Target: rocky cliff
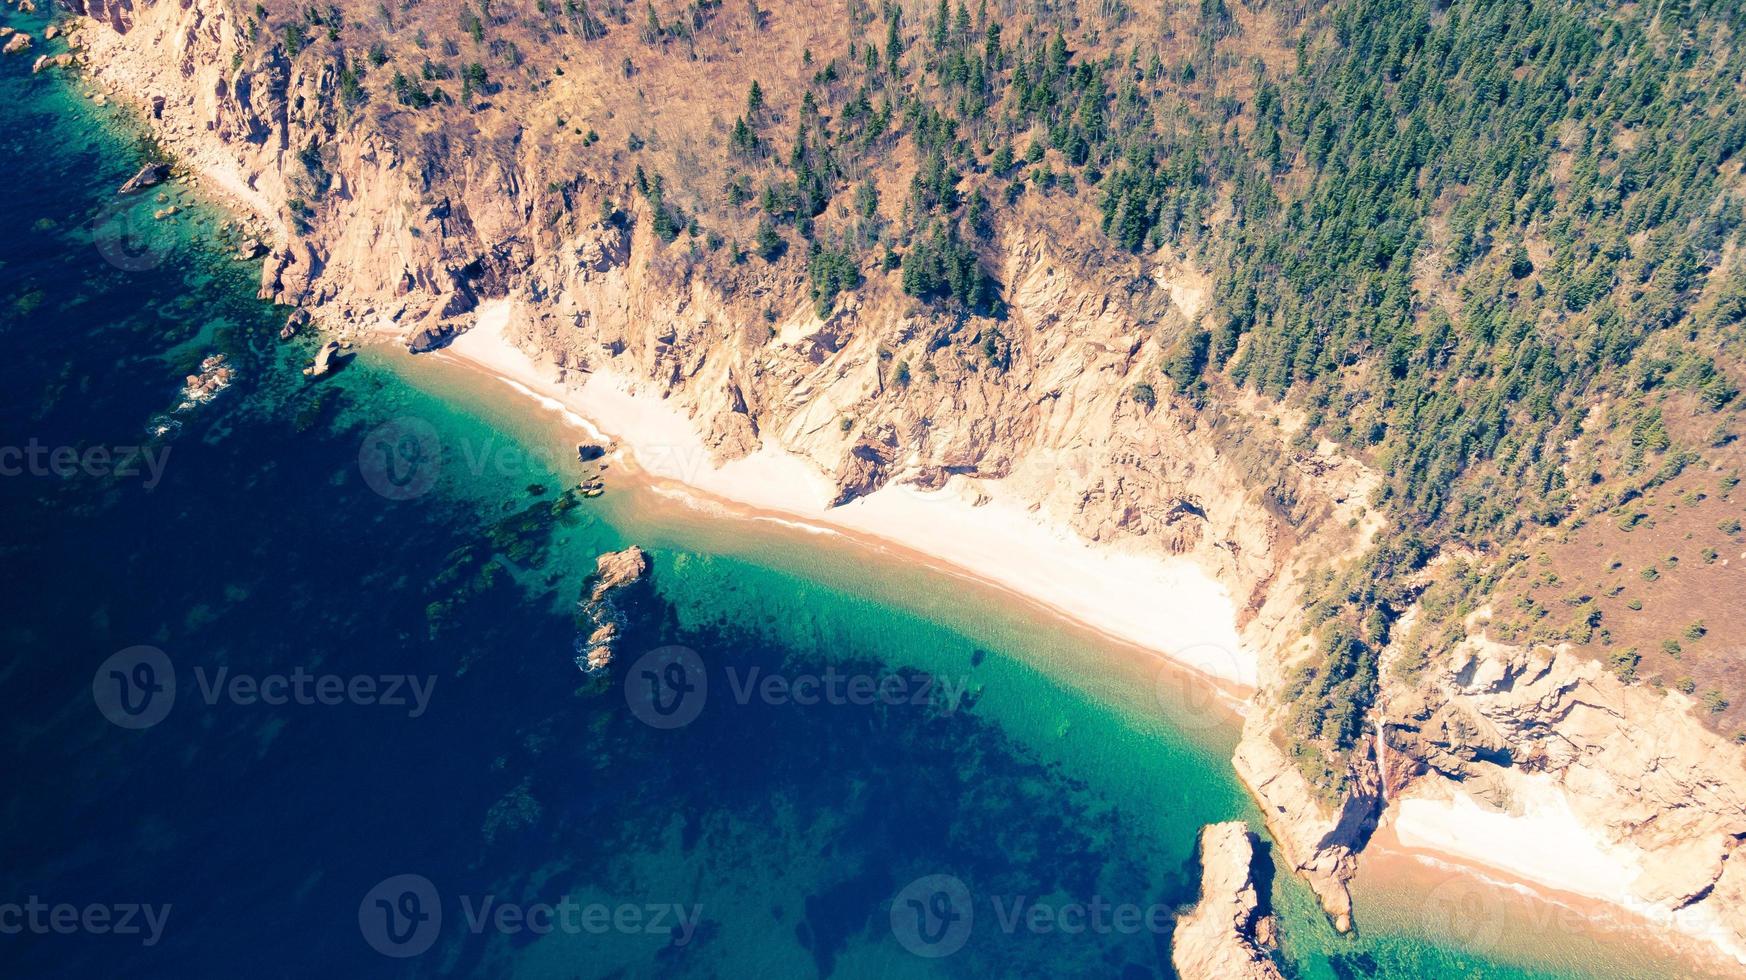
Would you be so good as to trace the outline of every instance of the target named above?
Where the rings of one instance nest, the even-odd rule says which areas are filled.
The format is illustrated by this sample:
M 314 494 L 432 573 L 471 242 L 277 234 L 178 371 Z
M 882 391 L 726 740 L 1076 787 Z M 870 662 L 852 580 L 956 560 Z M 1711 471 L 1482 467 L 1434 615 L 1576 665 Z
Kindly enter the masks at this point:
M 1739 901 L 1746 872 L 1734 855 L 1746 832 L 1746 772 L 1739 764 L 1738 749 L 1697 723 L 1689 698 L 1641 685 L 1627 685 L 1593 661 L 1579 659 L 1553 647 L 1520 648 L 1491 642 L 1484 637 L 1482 610 L 1452 660 L 1412 687 L 1393 686 L 1384 711 L 1384 738 L 1394 754 L 1388 779 L 1393 797 L 1441 799 L 1459 793 L 1500 814 L 1519 814 L 1549 802 L 1575 819 L 1569 831 L 1587 838 L 1596 868 L 1610 880 L 1600 895 L 1710 939 L 1736 958 L 1746 951 L 1746 909 Z
M 902 294 L 894 272 L 868 262 L 863 283 L 820 316 L 799 255 L 745 262 L 664 238 L 621 153 L 582 163 L 525 130 L 521 120 L 564 111 L 551 92 L 576 100 L 579 70 L 525 87 L 527 112 L 453 108 L 436 123 L 390 111 L 346 111 L 336 61 L 291 53 L 227 0 L 71 0 L 86 19 L 76 38 L 95 85 L 134 102 L 172 150 L 216 190 L 257 213 L 274 238 L 262 270 L 262 296 L 311 311 L 329 330 L 392 337 L 422 351 L 467 328 L 481 299 L 507 297 L 530 314 L 511 325 L 511 339 L 572 380 L 606 369 L 680 405 L 722 459 L 772 443 L 810 459 L 837 483 L 839 503 L 891 484 L 997 481 L 1051 519 L 1094 541 L 1127 540 L 1198 562 L 1236 597 L 1244 638 L 1261 656 L 1261 688 L 1235 760 L 1289 866 L 1308 878 L 1341 928 L 1352 921 L 1345 881 L 1385 802 L 1377 757 L 1359 753 L 1342 799 L 1329 804 L 1283 749 L 1278 686 L 1292 664 L 1310 654 L 1303 607 L 1306 583 L 1318 569 L 1345 564 L 1375 541 L 1384 524 L 1368 507 L 1377 476 L 1332 445 L 1297 439 L 1305 421 L 1289 408 L 1221 385 L 1194 397 L 1153 390 L 1161 365 L 1189 330 L 1206 322 L 1211 271 L 1169 249 L 1144 258 L 1100 246 L 1079 211 L 1026 196 L 997 229 L 1005 318 L 939 313 Z M 1721 903 L 1743 887 L 1728 857 L 1742 833 L 1738 793 L 1712 769 L 1733 755 L 1656 723 L 1650 741 L 1631 732 L 1659 709 L 1628 709 L 1580 664 L 1478 657 L 1424 689 L 1389 694 L 1388 739 L 1419 778 L 1484 786 L 1489 769 L 1551 771 L 1596 824 L 1652 854 L 1642 896 L 1667 908 Z M 637 93 L 687 90 L 690 67 L 636 66 Z M 597 105 L 598 125 L 628 126 L 618 111 Z

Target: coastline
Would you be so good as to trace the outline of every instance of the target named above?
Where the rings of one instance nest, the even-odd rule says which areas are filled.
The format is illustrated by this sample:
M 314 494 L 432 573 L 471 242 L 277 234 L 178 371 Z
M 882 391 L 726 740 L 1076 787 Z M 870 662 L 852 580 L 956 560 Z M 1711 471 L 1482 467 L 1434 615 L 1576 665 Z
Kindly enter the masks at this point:
M 613 441 L 612 459 L 632 469 L 651 491 L 694 508 L 772 522 L 808 533 L 842 535 L 999 589 L 1100 634 L 1164 657 L 1209 685 L 1240 715 L 1254 692 L 1255 656 L 1202 641 L 1172 649 L 1168 641 L 1197 628 L 1216 636 L 1216 614 L 1234 623 L 1234 611 L 1215 583 L 1185 560 L 1148 559 L 1080 540 L 997 497 L 978 503 L 957 478 L 940 492 L 891 486 L 835 509 L 825 506 L 833 487 L 810 461 L 766 445 L 750 456 L 715 467 L 688 417 L 661 399 L 635 392 L 627 379 L 599 371 L 581 386 L 566 386 L 503 335 L 514 311 L 506 300 L 481 305 L 479 324 L 433 355 L 487 375 L 598 439 Z M 1625 856 L 1599 843 L 1567 806 L 1558 787 L 1547 784 L 1520 817 L 1484 809 L 1477 803 L 1405 795 L 1392 801 L 1362 860 L 1382 867 L 1398 860 L 1460 876 L 1475 888 L 1505 890 L 1541 906 L 1569 932 L 1636 925 L 1672 951 L 1712 969 L 1741 957 L 1706 919 L 1660 910 L 1633 899 L 1625 887 L 1635 870 Z M 1193 604 L 1194 587 L 1218 591 L 1221 604 L 1201 603 L 1190 624 L 1147 634 L 1142 616 L 1123 616 L 1124 607 L 1161 612 Z M 1027 570 L 1065 568 L 1083 576 L 1078 590 Z M 1707 946 L 1706 955 L 1679 946 L 1677 935 L 1697 939 Z M 1166 594 L 1187 584 L 1168 604 L 1156 604 L 1154 588 Z M 1139 562 L 1139 577 L 1122 576 Z
M 1362 855 L 1359 872 L 1352 882 L 1355 898 L 1390 919 L 1428 933 L 1451 936 L 1482 952 L 1509 955 L 1514 949 L 1586 957 L 1597 938 L 1620 952 L 1639 951 L 1657 962 L 1670 958 L 1682 964 L 1680 979 L 1740 977 L 1740 965 L 1723 944 L 1634 905 L 1603 896 L 1588 894 L 1528 876 L 1502 862 L 1503 851 L 1445 850 L 1421 838 L 1405 841 L 1393 817 L 1380 824 Z
M 1521 889 L 1557 906 L 1572 898 L 1578 908 L 1596 904 L 1658 928 L 1664 937 L 1683 936 L 1699 941 L 1733 964 L 1746 965 L 1746 951 L 1731 942 L 1708 908 L 1671 909 L 1639 898 L 1632 888 L 1651 856 L 1636 848 L 1606 843 L 1572 811 L 1562 790 L 1544 775 L 1525 775 L 1511 782 L 1512 813 L 1491 808 L 1458 789 L 1447 793 L 1409 792 L 1393 801 L 1366 852 L 1392 852 L 1424 862 L 1441 863 L 1473 874 L 1486 881 Z
M 1187 560 L 1157 557 L 1089 542 L 1002 497 L 999 484 L 986 480 L 972 487 L 960 476 L 937 492 L 893 485 L 835 509 L 827 506 L 835 488 L 813 463 L 766 443 L 757 453 L 716 466 L 690 420 L 664 400 L 636 392 L 626 379 L 599 371 L 578 387 L 564 385 L 503 336 L 514 310 L 508 300 L 482 303 L 477 324 L 435 355 L 467 363 L 597 436 L 614 440 L 614 457 L 648 478 L 653 489 L 704 506 L 719 500 L 815 533 L 847 533 L 901 549 L 1026 598 L 1099 633 L 1161 655 L 1247 697 L 1256 687 L 1258 659 L 1236 635 L 1234 605 L 1225 589 Z
M 506 300 L 482 307 L 480 326 L 459 337 L 443 357 L 463 361 L 568 417 L 602 438 L 611 433 L 621 444 L 615 457 L 638 469 L 656 491 L 705 509 L 724 501 L 759 518 L 816 534 L 847 533 L 861 541 L 873 540 L 1005 590 L 1098 631 L 1164 655 L 1221 684 L 1253 694 L 1256 656 L 1243 648 L 1233 629 L 1218 630 L 1218 617 L 1232 610 L 1228 595 L 1188 561 L 1152 558 L 1086 542 L 998 495 L 998 486 L 984 483 L 992 499 L 978 503 L 961 477 L 933 494 L 894 486 L 835 510 L 822 505 L 829 482 L 806 460 L 771 448 L 721 467 L 713 467 L 689 419 L 661 399 L 635 393 L 625 379 L 602 373 L 573 390 L 545 377 L 538 364 L 502 337 L 512 309 Z M 1488 871 L 1511 874 L 1510 856 L 1492 850 L 1484 827 L 1461 826 L 1455 801 L 1423 801 L 1442 810 L 1389 807 L 1385 828 L 1402 822 L 1415 843 L 1402 849 L 1445 856 L 1478 878 Z M 222 154 L 193 154 L 187 140 L 172 143 L 200 191 L 242 213 L 277 224 L 274 214 L 228 180 Z M 1613 897 L 1587 896 L 1695 936 L 1672 915 L 1659 920 L 1614 891 Z M 1517 848 L 1530 853 L 1541 838 L 1522 838 Z M 1511 822 L 1520 819 L 1488 812 L 1487 818 Z M 1159 605 L 1160 589 L 1171 601 Z M 1170 621 L 1184 610 L 1187 620 Z M 1518 823 L 1510 833 L 1526 833 Z

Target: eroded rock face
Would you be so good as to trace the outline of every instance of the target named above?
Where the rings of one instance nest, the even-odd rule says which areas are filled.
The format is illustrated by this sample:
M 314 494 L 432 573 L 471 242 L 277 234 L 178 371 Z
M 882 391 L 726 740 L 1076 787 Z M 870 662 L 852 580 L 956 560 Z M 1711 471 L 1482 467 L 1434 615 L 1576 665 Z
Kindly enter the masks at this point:
M 1247 726 L 1234 758 L 1235 770 L 1255 795 L 1270 832 L 1289 867 L 1308 881 L 1338 931 L 1347 932 L 1352 926 L 1353 907 L 1347 883 L 1357 870 L 1357 857 L 1374 828 L 1381 809 L 1381 785 L 1373 765 L 1366 760 L 1358 763 L 1351 782 L 1357 789 L 1332 810 L 1318 797 L 1313 787 L 1274 742 L 1266 725 Z
M 1201 901 L 1192 911 L 1180 917 L 1172 941 L 1172 961 L 1182 980 L 1275 980 L 1283 975 L 1261 946 L 1260 934 L 1272 934 L 1271 923 L 1265 922 L 1253 876 L 1254 842 L 1246 824 L 1235 821 L 1208 825 L 1202 831 L 1200 844 L 1202 873 Z
M 1551 785 L 1598 843 L 1634 867 L 1629 896 L 1651 913 L 1700 920 L 1734 951 L 1746 950 L 1746 906 L 1736 900 L 1746 883 L 1746 870 L 1735 856 L 1746 831 L 1746 777 L 1738 748 L 1702 726 L 1684 697 L 1639 685 L 1625 685 L 1599 664 L 1550 647 L 1522 648 L 1490 642 L 1476 623 L 1450 663 L 1415 688 L 1390 690 L 1386 718 L 1389 747 L 1415 762 L 1416 791 L 1430 781 L 1448 781 L 1476 799 L 1509 813 L 1526 778 Z

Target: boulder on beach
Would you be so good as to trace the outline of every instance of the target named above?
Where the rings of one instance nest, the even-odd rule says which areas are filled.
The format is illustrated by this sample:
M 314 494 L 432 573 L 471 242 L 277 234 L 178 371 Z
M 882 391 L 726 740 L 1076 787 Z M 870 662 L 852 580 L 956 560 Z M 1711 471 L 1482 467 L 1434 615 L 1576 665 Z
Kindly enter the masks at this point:
M 428 323 L 412 333 L 408 341 L 408 351 L 415 354 L 427 353 L 444 347 L 452 340 L 456 333 L 455 325 L 448 321 L 438 320 Z
M 148 164 L 144 166 L 118 189 L 118 194 L 127 194 L 146 189 L 161 183 L 169 177 L 171 169 L 170 164 L 161 162 Z

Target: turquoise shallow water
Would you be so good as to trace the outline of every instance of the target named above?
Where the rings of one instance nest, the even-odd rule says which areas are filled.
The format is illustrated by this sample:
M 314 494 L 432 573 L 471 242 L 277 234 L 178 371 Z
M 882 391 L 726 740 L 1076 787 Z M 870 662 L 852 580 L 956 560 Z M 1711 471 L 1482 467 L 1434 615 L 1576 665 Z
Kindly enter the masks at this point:
M 0 405 L 18 469 L 0 478 L 7 583 L 0 674 L 8 778 L 0 818 L 0 924 L 9 976 L 379 975 L 606 976 L 1168 976 L 1169 913 L 1195 895 L 1194 836 L 1208 820 L 1256 817 L 1226 762 L 1235 732 L 1159 674 L 1155 663 L 976 586 L 786 529 L 703 515 L 628 492 L 587 502 L 563 493 L 581 477 L 552 421 L 442 366 L 370 351 L 319 385 L 299 376 L 311 343 L 273 338 L 284 314 L 252 299 L 257 269 L 225 256 L 218 214 L 175 188 L 119 203 L 112 192 L 144 152 L 126 127 L 16 59 L 0 64 L 8 182 L 0 187 Z M 1269 889 L 1285 927 L 1284 967 L 1297 977 L 1670 976 L 1666 962 L 1585 932 L 1499 927 L 1480 937 L 1406 891 L 1355 938 L 1335 938 L 1296 882 L 1280 874 Z M 618 599 L 620 658 L 609 675 L 576 671 L 577 600 L 596 555 L 635 541 L 653 554 L 652 583 Z M 237 380 L 210 403 L 175 413 L 181 378 L 213 352 L 227 354 Z M 162 927 L 146 935 L 114 929 L 133 906 L 155 909 Z M 149 213 L 174 201 L 190 210 L 163 223 Z

